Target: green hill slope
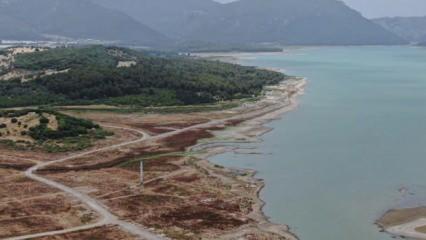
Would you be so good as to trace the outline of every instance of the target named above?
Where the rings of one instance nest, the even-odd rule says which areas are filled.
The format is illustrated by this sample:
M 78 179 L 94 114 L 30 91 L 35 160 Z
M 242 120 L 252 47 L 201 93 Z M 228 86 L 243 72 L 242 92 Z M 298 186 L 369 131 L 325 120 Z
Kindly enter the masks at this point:
M 103 103 L 117 105 L 158 106 L 197 104 L 249 97 L 259 94 L 265 85 L 275 84 L 285 79 L 285 75 L 279 73 L 248 67 L 176 56 L 166 57 L 155 57 L 149 54 L 137 52 L 128 49 L 110 48 L 97 46 L 80 48 L 61 48 L 44 51 L 18 55 L 11 71 L 31 71 L 34 77 L 18 78 L 7 81 L 0 81 L 0 107 L 10 107 L 34 105 L 87 104 Z M 46 71 L 56 71 L 56 74 L 46 74 Z

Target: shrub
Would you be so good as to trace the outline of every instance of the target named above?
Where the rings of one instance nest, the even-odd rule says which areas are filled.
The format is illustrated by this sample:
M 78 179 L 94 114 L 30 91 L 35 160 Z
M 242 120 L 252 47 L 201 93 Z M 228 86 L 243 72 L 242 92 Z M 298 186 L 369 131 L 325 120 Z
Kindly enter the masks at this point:
M 41 117 L 40 120 L 40 124 L 48 124 L 49 123 L 49 119 L 45 118 L 46 117 Z

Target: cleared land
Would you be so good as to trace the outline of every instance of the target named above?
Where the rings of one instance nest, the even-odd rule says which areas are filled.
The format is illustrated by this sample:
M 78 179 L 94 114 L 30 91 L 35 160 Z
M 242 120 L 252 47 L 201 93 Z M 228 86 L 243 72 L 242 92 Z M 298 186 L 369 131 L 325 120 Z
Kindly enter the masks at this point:
M 0 169 L 1 182 L 0 187 L 0 238 L 4 238 L 30 234 L 47 231 L 59 230 L 89 224 L 97 219 L 96 214 L 83 204 L 77 201 L 71 197 L 61 192 L 34 181 L 27 179 L 21 172 L 13 170 Z

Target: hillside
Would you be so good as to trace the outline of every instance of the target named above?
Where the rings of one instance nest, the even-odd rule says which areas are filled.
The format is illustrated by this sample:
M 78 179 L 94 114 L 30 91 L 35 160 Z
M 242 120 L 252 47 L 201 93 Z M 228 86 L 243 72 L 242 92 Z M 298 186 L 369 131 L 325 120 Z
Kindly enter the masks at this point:
M 122 0 L 118 1 L 114 0 L 91 0 L 93 2 L 111 9 L 119 10 L 147 25 L 172 38 L 179 39 L 183 39 L 186 33 L 192 29 L 202 27 L 198 22 L 200 17 L 209 14 L 209 12 L 219 8 L 222 5 L 212 0 Z
M 0 0 L 0 39 L 23 39 L 30 40 L 43 38 L 47 35 L 66 37 L 76 39 L 93 39 L 150 45 L 165 43 L 169 40 L 157 32 L 121 12 L 105 8 L 86 0 L 33 0 L 29 1 L 23 0 Z
M 273 43 L 293 45 L 360 45 L 383 44 L 404 44 L 405 40 L 366 19 L 340 1 L 334 0 L 242 0 L 226 4 L 222 4 L 209 0 L 124 0 L 120 1 L 110 0 L 0 0 L 0 39 L 15 40 L 38 40 L 48 38 L 64 37 L 74 39 L 92 39 L 156 47 L 175 46 L 176 41 L 180 47 L 192 44 L 200 45 L 233 46 L 239 44 L 247 46 L 262 43 Z
M 385 18 L 375 19 L 374 21 L 378 24 L 392 32 L 409 41 L 413 43 L 426 42 L 426 16 L 424 17 L 403 17 Z
M 341 2 L 333 0 L 244 0 L 227 4 L 221 12 L 217 12 L 211 18 L 207 19 L 204 27 L 189 34 L 191 39 L 233 42 L 279 42 L 291 45 L 359 45 L 382 44 L 393 44 L 404 43 L 399 38 L 372 23 L 357 12 L 349 8 Z
M 0 39 L 19 40 L 38 39 L 42 39 L 42 36 L 31 28 L 31 26 L 25 22 L 2 13 L 1 15 L 0 13 Z M 0 10 L 1 12 L 1 7 Z
M 205 42 L 227 44 L 239 44 L 273 42 L 294 45 L 350 45 L 391 44 L 403 44 L 405 41 L 363 17 L 357 12 L 351 9 L 342 2 L 334 0 L 242 0 L 227 4 L 219 4 L 210 0 L 141 0 L 127 0 L 118 2 L 111 0 L 91 0 L 110 8 L 119 10 L 147 24 L 157 30 L 174 38 L 188 42 Z
M 98 46 L 91 47 L 25 50 L 28 53 L 12 54 L 17 49 L 10 49 L 8 54 L 0 64 L 4 66 L 3 74 L 0 74 L 0 107 L 10 107 L 34 105 L 47 105 L 98 104 L 148 106 L 163 106 L 213 103 L 218 101 L 252 97 L 258 95 L 265 85 L 276 84 L 285 79 L 285 75 L 279 73 L 248 67 L 176 56 L 164 57 L 156 57 L 151 54 L 143 53 L 121 48 L 109 48 Z

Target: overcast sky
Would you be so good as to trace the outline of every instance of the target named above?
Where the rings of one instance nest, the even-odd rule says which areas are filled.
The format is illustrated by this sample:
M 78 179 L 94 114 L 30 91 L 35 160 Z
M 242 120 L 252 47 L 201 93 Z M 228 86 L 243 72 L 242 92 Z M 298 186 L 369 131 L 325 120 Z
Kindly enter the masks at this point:
M 342 0 L 355 9 L 359 11 L 365 16 L 369 18 L 381 17 L 386 16 L 426 16 L 426 0 Z M 222 2 L 229 2 L 233 0 L 216 0 Z

